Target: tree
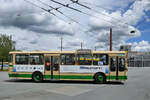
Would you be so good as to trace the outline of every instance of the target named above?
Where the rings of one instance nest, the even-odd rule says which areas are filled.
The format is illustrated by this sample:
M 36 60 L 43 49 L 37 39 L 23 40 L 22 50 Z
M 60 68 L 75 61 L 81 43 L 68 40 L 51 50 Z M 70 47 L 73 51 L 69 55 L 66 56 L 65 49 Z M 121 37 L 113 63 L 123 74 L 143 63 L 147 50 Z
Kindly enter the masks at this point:
M 3 59 L 3 61 L 8 61 L 9 59 L 9 52 L 13 50 L 13 44 L 12 37 L 4 34 L 1 34 L 0 37 L 0 59 Z

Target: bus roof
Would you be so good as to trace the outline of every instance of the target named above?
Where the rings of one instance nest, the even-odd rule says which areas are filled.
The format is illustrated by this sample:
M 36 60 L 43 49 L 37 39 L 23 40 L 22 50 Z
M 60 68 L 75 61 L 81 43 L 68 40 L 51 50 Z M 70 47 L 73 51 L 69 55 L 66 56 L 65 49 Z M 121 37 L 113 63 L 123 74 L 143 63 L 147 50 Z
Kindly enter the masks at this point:
M 8 53 L 11 54 L 32 54 L 30 53 L 35 54 L 61 54 L 59 53 L 64 54 L 71 54 L 76 53 L 75 49 L 74 51 L 12 51 Z M 92 51 L 92 53 L 127 53 L 127 51 Z

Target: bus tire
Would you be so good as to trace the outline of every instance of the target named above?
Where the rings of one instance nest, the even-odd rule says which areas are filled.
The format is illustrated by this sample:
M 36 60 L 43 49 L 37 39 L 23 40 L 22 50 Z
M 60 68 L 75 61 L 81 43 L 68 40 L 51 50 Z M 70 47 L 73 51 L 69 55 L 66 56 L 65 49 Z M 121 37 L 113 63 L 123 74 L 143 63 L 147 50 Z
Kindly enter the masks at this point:
M 102 84 L 106 83 L 106 77 L 104 73 L 96 73 L 94 77 L 96 85 L 97 84 Z
M 42 82 L 43 81 L 43 77 L 42 73 L 37 71 L 38 72 L 34 72 L 32 75 L 32 80 L 35 82 Z

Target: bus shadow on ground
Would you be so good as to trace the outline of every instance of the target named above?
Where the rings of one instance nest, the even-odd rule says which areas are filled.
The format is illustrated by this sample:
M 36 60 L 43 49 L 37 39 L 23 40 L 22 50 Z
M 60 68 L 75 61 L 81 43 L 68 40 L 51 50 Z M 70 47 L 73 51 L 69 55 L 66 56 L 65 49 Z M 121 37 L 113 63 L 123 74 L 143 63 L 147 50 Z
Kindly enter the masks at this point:
M 94 82 L 93 81 L 74 81 L 72 80 L 70 81 L 70 80 L 44 80 L 44 81 L 40 82 L 39 83 L 55 83 L 55 84 L 97 84 Z M 17 79 L 12 79 L 12 80 L 5 80 L 5 82 L 12 82 L 12 83 L 37 83 L 32 81 L 32 80 L 17 80 Z M 118 81 L 110 81 L 110 82 L 107 82 L 105 83 L 106 86 L 108 84 L 108 85 L 124 85 L 124 83 L 123 82 L 118 82 Z M 37 84 L 38 84 L 38 83 Z

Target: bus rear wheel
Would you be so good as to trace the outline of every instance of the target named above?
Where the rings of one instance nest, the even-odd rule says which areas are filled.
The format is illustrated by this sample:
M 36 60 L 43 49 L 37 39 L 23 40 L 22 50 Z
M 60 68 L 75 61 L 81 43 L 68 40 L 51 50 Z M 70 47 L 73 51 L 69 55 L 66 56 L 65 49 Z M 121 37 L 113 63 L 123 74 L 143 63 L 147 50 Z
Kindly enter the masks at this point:
M 103 84 L 106 83 L 106 79 L 105 75 L 104 75 L 101 73 L 97 73 L 95 76 L 95 83 L 99 84 Z
M 43 80 L 43 75 L 39 72 L 34 72 L 32 75 L 32 80 L 35 82 L 42 82 Z

